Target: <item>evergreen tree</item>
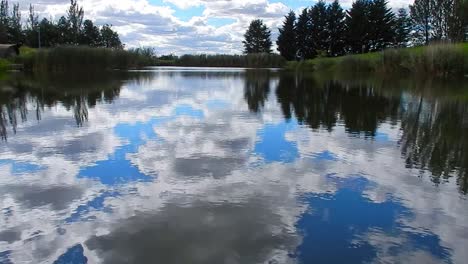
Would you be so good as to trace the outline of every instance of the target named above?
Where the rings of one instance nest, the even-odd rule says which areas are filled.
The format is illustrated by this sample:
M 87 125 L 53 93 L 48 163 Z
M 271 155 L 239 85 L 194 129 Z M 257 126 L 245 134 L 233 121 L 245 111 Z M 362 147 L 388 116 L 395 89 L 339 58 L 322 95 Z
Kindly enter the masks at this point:
M 290 11 L 288 15 L 285 18 L 282 28 L 279 29 L 279 36 L 277 42 L 278 50 L 283 57 L 287 60 L 291 61 L 297 59 L 296 31 L 296 16 L 294 12 Z
M 118 33 L 112 30 L 112 27 L 109 25 L 103 25 L 100 31 L 101 39 L 101 46 L 103 47 L 117 49 L 122 49 L 123 45 L 120 40 Z
M 346 20 L 347 34 L 347 48 L 348 52 L 352 53 L 356 53 L 367 52 L 370 50 L 369 31 L 371 25 L 369 21 L 369 11 L 371 2 L 367 0 L 358 0 L 353 3 L 351 8 L 347 12 Z
M 91 20 L 85 20 L 83 23 L 83 29 L 81 33 L 79 44 L 82 45 L 95 46 L 99 46 L 101 42 L 101 35 L 98 27 L 95 26 Z
M 368 35 L 369 45 L 370 51 L 377 51 L 382 50 L 390 45 L 394 42 L 395 38 L 394 26 L 395 22 L 395 16 L 391 10 L 387 5 L 387 0 L 374 0 L 369 4 L 368 24 L 369 22 Z
M 310 10 L 311 26 L 311 37 L 314 44 L 315 54 L 326 53 L 328 50 L 328 41 L 329 35 L 327 25 L 327 10 L 325 2 L 321 0 L 315 4 Z
M 409 40 L 411 29 L 411 22 L 407 12 L 405 8 L 399 8 L 398 13 L 395 24 L 395 41 L 394 45 L 397 47 L 406 47 Z
M 302 12 L 298 19 L 296 26 L 296 31 L 297 45 L 299 58 L 304 59 L 311 59 L 315 57 L 315 50 L 313 41 L 311 35 L 311 24 L 310 13 L 306 7 Z
M 328 38 L 327 42 L 328 50 L 328 56 L 336 56 L 343 55 L 346 42 L 346 26 L 344 22 L 345 14 L 338 1 L 339 0 L 335 0 L 334 2 L 327 7 L 327 20 Z
M 70 29 L 70 24 L 68 20 L 67 20 L 63 15 L 59 20 L 56 26 L 57 26 L 58 36 L 58 43 L 62 45 L 64 45 L 72 43 L 72 39 Z
M 41 46 L 44 47 L 52 47 L 58 44 L 59 44 L 58 35 L 58 31 L 56 25 L 55 25 L 49 20 L 45 18 L 43 18 L 39 24 L 39 26 L 41 34 Z
M 243 51 L 247 54 L 256 53 L 269 53 L 273 52 L 271 51 L 272 43 L 270 37 L 271 37 L 271 33 L 267 26 L 263 22 L 262 20 L 253 20 L 250 25 L 248 29 L 244 35 L 245 40 L 243 42 L 245 50 Z

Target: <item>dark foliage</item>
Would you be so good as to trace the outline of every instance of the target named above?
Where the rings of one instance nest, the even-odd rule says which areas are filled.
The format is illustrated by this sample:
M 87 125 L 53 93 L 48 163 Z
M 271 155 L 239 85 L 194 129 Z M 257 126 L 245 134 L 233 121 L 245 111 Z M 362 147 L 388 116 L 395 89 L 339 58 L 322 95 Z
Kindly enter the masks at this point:
M 328 38 L 327 43 L 328 41 L 328 56 L 336 56 L 343 55 L 345 51 L 346 39 L 346 26 L 344 22 L 345 14 L 342 8 L 337 0 L 336 0 L 327 7 L 327 20 Z
M 301 59 L 310 59 L 314 58 L 316 53 L 312 37 L 311 36 L 311 23 L 310 12 L 306 7 L 302 12 L 298 19 L 296 27 L 296 34 L 297 42 L 298 54 Z
M 298 50 L 297 51 L 296 38 L 296 17 L 295 12 L 291 11 L 285 18 L 282 28 L 279 29 L 279 36 L 277 42 L 278 50 L 281 56 L 290 61 L 296 59 Z
M 70 0 L 70 5 L 66 16 L 62 16 L 58 21 L 54 22 L 46 18 L 40 19 L 31 3 L 25 25 L 23 25 L 19 8 L 19 4 L 14 4 L 10 12 L 8 0 L 0 0 L 0 43 L 23 43 L 33 48 L 42 47 L 53 47 L 61 45 L 85 45 L 95 47 L 103 47 L 119 49 L 124 48 L 116 31 L 114 31 L 110 25 L 97 26 L 90 20 L 84 20 L 84 12 L 83 8 L 79 6 L 77 0 Z
M 369 11 L 371 3 L 367 0 L 356 0 L 353 4 L 350 10 L 347 11 L 346 21 L 347 33 L 347 51 L 350 53 L 362 53 L 370 51 L 369 42 L 370 35 L 369 28 L 370 30 Z
M 321 0 L 315 4 L 310 10 L 311 26 L 311 37 L 316 51 L 315 54 L 320 54 L 327 53 L 328 47 L 329 32 L 327 26 L 327 9 L 326 5 L 324 1 Z
M 271 33 L 267 26 L 263 22 L 263 21 L 258 19 L 252 21 L 248 29 L 244 35 L 245 40 L 243 42 L 245 50 L 243 51 L 247 54 L 258 53 L 272 53 L 272 48 Z
M 400 8 L 398 11 L 397 17 L 395 23 L 395 35 L 394 46 L 399 47 L 406 47 L 408 43 L 410 35 L 411 29 L 411 22 L 407 12 L 405 8 Z

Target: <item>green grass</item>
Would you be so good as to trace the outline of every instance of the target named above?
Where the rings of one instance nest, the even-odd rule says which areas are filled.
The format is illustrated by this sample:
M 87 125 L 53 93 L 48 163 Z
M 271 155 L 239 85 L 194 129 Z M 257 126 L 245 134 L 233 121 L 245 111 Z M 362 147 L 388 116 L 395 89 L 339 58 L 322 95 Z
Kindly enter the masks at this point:
M 0 59 L 0 73 L 4 73 L 8 71 L 10 67 L 11 62 L 7 60 L 4 59 Z
M 442 78 L 461 76 L 468 74 L 468 43 L 462 43 L 458 44 L 436 44 L 428 46 L 398 49 L 388 49 L 382 52 L 369 53 L 331 58 L 318 58 L 311 60 L 300 62 L 289 62 L 286 67 L 287 69 L 294 70 L 322 72 L 334 72 L 363 73 L 396 74 L 413 74 L 419 76 L 444 77 Z

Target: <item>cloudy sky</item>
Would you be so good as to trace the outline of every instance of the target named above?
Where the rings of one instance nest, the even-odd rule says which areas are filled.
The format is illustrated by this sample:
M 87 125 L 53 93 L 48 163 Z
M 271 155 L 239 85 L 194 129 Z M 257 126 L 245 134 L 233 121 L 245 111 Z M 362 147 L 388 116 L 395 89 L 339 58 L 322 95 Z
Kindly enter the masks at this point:
M 160 54 L 167 53 L 238 53 L 242 51 L 242 36 L 250 21 L 257 18 L 263 19 L 272 29 L 274 39 L 277 34 L 277 27 L 281 22 L 283 16 L 290 10 L 299 10 L 304 7 L 313 5 L 316 0 L 117 0 L 78 0 L 85 10 L 85 16 L 94 20 L 99 24 L 112 24 L 119 33 L 127 47 L 144 46 L 155 46 Z M 24 12 L 23 18 L 27 16 L 27 9 L 30 3 L 34 4 L 41 17 L 51 17 L 55 19 L 65 14 L 70 0 L 18 0 Z M 389 0 L 390 6 L 396 8 L 407 6 L 411 0 Z M 353 0 L 342 0 L 342 5 L 346 8 L 350 6 Z
M 85 10 L 85 16 L 94 20 L 99 24 L 112 24 L 119 33 L 127 47 L 150 46 L 156 47 L 159 54 L 172 53 L 240 53 L 242 49 L 242 36 L 251 19 L 262 18 L 272 29 L 274 39 L 277 35 L 277 28 L 285 14 L 290 10 L 299 10 L 304 7 L 313 5 L 316 0 L 117 0 L 78 0 Z M 30 3 L 34 4 L 41 17 L 51 17 L 56 19 L 65 14 L 70 0 L 19 0 L 21 7 L 24 11 L 23 17 L 27 17 L 27 9 Z M 389 0 L 390 6 L 396 8 L 407 6 L 411 0 Z M 352 0 L 343 0 L 342 5 L 346 8 L 351 5 Z

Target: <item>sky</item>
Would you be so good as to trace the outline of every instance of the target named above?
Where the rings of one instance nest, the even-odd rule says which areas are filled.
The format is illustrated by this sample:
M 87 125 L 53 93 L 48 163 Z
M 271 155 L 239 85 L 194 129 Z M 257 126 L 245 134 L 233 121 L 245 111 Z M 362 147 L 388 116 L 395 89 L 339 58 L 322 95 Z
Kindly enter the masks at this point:
M 156 48 L 158 54 L 213 53 L 224 53 L 233 54 L 242 52 L 242 45 L 243 35 L 251 20 L 260 18 L 271 28 L 273 41 L 277 38 L 278 28 L 282 22 L 284 16 L 291 10 L 297 11 L 314 4 L 316 0 L 81 0 L 77 1 L 85 9 L 85 18 L 91 19 L 100 25 L 105 24 L 112 24 L 127 47 L 136 47 L 151 46 Z M 56 20 L 65 13 L 69 4 L 69 0 L 18 0 L 20 1 L 9 1 L 13 3 L 19 2 L 23 13 L 23 18 L 26 18 L 29 4 L 33 4 L 40 17 L 52 18 Z M 393 8 L 399 8 L 408 6 L 412 0 L 389 0 L 389 5 Z M 353 0 L 344 0 L 340 2 L 344 8 L 348 8 Z

